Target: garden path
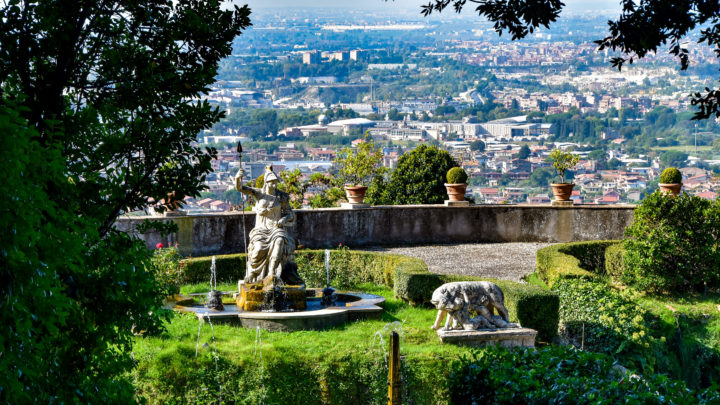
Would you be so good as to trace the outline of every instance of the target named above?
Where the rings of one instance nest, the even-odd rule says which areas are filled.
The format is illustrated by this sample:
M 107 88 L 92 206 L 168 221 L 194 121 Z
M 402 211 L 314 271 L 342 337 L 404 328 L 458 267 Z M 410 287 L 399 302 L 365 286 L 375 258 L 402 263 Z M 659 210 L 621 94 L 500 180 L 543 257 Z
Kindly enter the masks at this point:
M 519 281 L 525 276 L 534 272 L 536 267 L 536 253 L 538 249 L 551 245 L 550 243 L 488 243 L 484 244 L 431 245 L 421 246 L 385 247 L 375 247 L 368 250 L 399 254 L 423 259 L 427 264 L 430 272 L 444 274 L 456 274 Z

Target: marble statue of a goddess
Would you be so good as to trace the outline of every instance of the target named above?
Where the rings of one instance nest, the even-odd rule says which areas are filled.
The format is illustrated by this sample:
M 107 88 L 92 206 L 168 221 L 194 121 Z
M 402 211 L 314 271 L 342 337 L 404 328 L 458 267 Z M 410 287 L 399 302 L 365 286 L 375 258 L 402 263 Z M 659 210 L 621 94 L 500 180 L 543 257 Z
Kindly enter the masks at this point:
M 247 249 L 248 255 L 246 275 L 244 279 L 245 284 L 260 283 L 275 283 L 280 281 L 288 285 L 304 285 L 303 281 L 298 274 L 294 259 L 295 241 L 291 233 L 295 223 L 295 215 L 290 205 L 290 199 L 288 194 L 277 189 L 279 178 L 272 170 L 272 166 L 268 165 L 264 172 L 264 182 L 261 189 L 246 186 L 242 184 L 243 170 L 238 171 L 235 180 L 236 189 L 242 193 L 251 196 L 256 200 L 256 205 L 252 208 L 256 215 L 255 225 L 249 235 L 250 239 Z

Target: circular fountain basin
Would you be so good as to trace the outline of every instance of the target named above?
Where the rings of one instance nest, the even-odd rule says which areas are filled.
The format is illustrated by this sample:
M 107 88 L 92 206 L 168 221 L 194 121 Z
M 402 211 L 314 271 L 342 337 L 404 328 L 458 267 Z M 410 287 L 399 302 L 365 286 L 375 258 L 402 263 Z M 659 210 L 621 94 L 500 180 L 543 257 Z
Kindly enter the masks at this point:
M 241 310 L 234 304 L 225 304 L 222 311 L 206 308 L 195 300 L 207 295 L 206 293 L 192 294 L 180 297 L 175 303 L 173 309 L 180 312 L 195 314 L 199 320 L 221 323 L 231 323 L 242 327 L 254 329 L 258 327 L 266 330 L 275 331 L 319 330 L 341 325 L 347 322 L 371 318 L 379 319 L 383 310 L 381 306 L 385 301 L 384 297 L 373 294 L 354 292 L 336 293 L 337 299 L 334 305 L 326 307 L 321 305 L 321 290 L 315 289 L 308 289 L 308 295 L 313 294 L 306 299 L 307 309 L 303 311 L 293 312 L 254 312 Z M 232 297 L 235 292 L 224 292 L 223 296 Z

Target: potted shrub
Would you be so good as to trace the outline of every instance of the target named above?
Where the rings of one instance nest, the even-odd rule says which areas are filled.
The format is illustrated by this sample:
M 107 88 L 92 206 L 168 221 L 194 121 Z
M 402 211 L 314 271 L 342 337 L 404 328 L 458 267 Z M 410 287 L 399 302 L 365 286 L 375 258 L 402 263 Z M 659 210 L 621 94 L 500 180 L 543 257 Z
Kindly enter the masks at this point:
M 337 166 L 339 179 L 343 182 L 347 198 L 349 202 L 359 204 L 363 202 L 367 189 L 367 185 L 374 176 L 377 175 L 383 156 L 381 149 L 375 147 L 374 143 L 370 137 L 367 135 L 363 142 L 357 145 L 355 149 L 347 147 L 340 151 L 334 162 Z
M 447 182 L 445 185 L 447 192 L 450 201 L 464 201 L 466 191 L 468 175 L 465 170 L 460 167 L 453 167 L 448 171 L 446 176 Z
M 556 201 L 569 201 L 575 183 L 565 183 L 565 171 L 575 167 L 579 161 L 579 156 L 575 154 L 555 148 L 550 154 L 550 160 L 558 175 L 561 179 L 561 183 L 552 183 L 551 185 L 553 192 Z
M 677 168 L 673 167 L 669 167 L 664 169 L 660 176 L 660 180 L 659 187 L 662 192 L 666 194 L 679 195 L 682 188 L 682 174 Z

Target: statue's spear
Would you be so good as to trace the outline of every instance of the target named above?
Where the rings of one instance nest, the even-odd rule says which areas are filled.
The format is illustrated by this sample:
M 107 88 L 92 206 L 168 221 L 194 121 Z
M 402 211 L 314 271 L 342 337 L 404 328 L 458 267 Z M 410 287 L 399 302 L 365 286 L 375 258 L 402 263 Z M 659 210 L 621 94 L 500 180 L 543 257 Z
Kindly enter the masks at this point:
M 242 221 L 243 228 L 242 233 L 243 231 L 243 237 L 245 253 L 248 254 L 247 249 L 248 249 L 246 237 L 245 211 L 244 204 L 244 196 L 242 192 L 243 182 L 243 176 L 240 176 L 240 188 L 241 189 L 237 190 L 241 192 Z M 242 154 L 243 150 L 240 140 L 237 146 L 237 151 L 239 155 L 239 170 L 242 171 Z

